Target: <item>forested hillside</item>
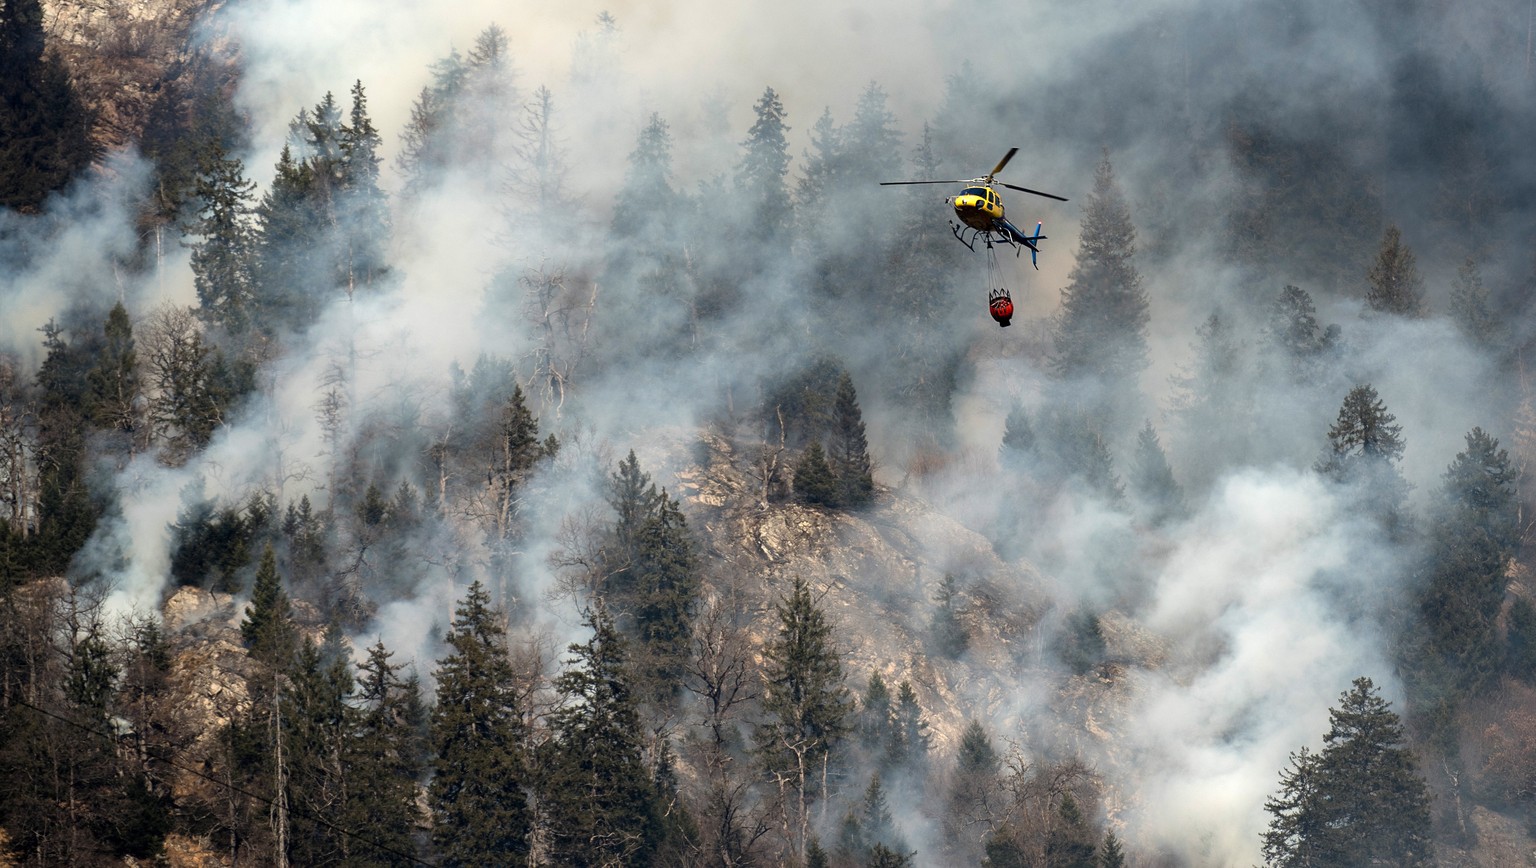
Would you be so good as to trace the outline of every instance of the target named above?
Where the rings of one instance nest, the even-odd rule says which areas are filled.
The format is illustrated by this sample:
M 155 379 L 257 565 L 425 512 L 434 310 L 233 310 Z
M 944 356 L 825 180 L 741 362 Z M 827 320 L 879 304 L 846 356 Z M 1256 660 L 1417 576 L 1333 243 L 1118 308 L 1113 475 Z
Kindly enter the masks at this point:
M 796 0 L 770 13 L 677 2 L 563 10 L 326 2 L 4 0 L 0 14 L 0 865 L 1098 866 L 1523 864 L 1536 842 L 1536 589 L 1530 583 L 1536 403 L 1525 365 L 1534 334 L 1536 77 L 1531 0 L 1161 0 L 1157 2 L 902 4 L 884 10 Z M 1011 220 L 1046 223 L 1039 267 L 996 251 L 1019 313 L 1006 330 L 986 318 L 987 254 L 955 243 L 946 186 L 880 187 L 879 181 L 974 177 L 1019 146 L 1001 180 L 1069 197 L 1065 204 L 1004 190 Z

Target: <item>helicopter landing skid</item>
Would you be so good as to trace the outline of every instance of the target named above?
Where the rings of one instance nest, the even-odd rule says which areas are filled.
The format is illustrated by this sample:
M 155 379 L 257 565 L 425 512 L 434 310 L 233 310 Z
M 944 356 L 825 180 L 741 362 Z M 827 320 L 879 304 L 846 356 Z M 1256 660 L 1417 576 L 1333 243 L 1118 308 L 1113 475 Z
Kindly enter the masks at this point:
M 986 250 L 992 250 L 995 243 L 1016 247 L 1016 256 L 1022 253 L 1018 245 L 1004 233 L 995 233 L 991 231 L 973 228 L 950 221 L 952 233 L 960 242 L 974 252 L 977 239 L 984 240 Z

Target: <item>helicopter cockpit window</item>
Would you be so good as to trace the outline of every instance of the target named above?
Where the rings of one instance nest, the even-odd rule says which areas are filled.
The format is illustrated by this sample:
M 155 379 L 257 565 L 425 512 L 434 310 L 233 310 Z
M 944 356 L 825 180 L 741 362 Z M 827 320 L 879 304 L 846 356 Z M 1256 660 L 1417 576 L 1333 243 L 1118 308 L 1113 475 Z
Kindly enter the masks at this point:
M 961 195 L 974 196 L 985 198 L 987 193 L 987 189 L 980 187 L 970 187 L 962 190 Z

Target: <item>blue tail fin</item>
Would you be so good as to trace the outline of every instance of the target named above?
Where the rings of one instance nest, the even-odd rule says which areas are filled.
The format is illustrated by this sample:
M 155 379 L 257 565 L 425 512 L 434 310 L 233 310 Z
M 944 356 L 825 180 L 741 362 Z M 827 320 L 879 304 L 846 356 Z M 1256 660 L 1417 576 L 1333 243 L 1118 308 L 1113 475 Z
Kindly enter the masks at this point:
M 1038 270 L 1037 256 L 1038 252 L 1037 242 L 1046 238 L 1042 235 L 1043 221 L 1039 221 L 1037 225 L 1036 231 L 1033 237 L 1029 239 L 1031 252 L 1032 264 Z

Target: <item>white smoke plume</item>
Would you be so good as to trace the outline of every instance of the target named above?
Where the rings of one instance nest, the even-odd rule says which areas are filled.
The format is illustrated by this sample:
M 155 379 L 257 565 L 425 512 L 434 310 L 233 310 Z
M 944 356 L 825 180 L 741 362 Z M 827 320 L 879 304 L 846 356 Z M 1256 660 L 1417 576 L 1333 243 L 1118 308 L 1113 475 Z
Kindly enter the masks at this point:
M 1337 393 L 1299 405 L 1291 392 L 1256 396 L 1281 405 L 1236 466 L 1198 467 L 1180 448 L 1167 379 L 1188 363 L 1195 327 L 1217 307 L 1230 312 L 1258 351 L 1254 322 L 1291 273 L 1253 278 L 1223 261 L 1210 203 L 1246 182 L 1219 156 L 1209 156 L 1189 189 L 1169 189 L 1161 176 L 1181 152 L 1167 144 L 1169 124 L 1185 124 L 1189 149 L 1211 146 L 1234 99 L 1258 90 L 1281 129 L 1356 107 L 1361 130 L 1342 147 L 1368 161 L 1387 150 L 1380 98 L 1407 60 L 1453 50 L 1400 45 L 1362 12 L 1319 1 L 1285 5 L 1289 19 L 1258 29 L 1293 41 L 1245 37 L 1244 14 L 1276 16 L 1270 3 L 926 4 L 793 3 L 735 8 L 692 0 L 610 5 L 620 32 L 597 83 L 574 81 L 603 7 L 290 0 L 231 5 L 208 35 L 239 44 L 244 72 L 237 100 L 253 127 L 246 174 L 265 183 L 296 111 L 362 80 L 385 145 L 385 187 L 402 190 L 391 160 L 429 66 L 494 22 L 507 29 L 520 94 L 550 86 L 570 166 L 573 223 L 552 234 L 518 222 L 502 153 L 480 174 L 447 173 L 409 200 L 396 196 L 391 271 L 383 293 L 336 303 L 264 373 L 261 390 L 186 468 L 168 468 L 141 454 L 114 478 L 123 515 L 105 523 L 83 556 L 111 563 L 117 609 L 149 609 L 169 590 L 170 530 L 190 484 L 229 504 L 259 489 L 324 502 L 340 456 L 317 419 L 316 404 L 338 359 L 350 359 L 353 420 L 388 411 L 433 431 L 453 423 L 444 385 L 452 363 L 468 370 L 482 353 L 519 361 L 536 347 L 528 322 L 487 308 L 530 268 L 565 269 L 578 293 L 607 256 L 609 212 L 636 137 L 652 111 L 667 119 L 674 139 L 673 187 L 688 194 L 731 171 L 757 95 L 772 85 L 788 108 L 795 176 L 822 108 L 844 123 L 870 81 L 885 88 L 909 153 L 967 61 L 977 80 L 976 126 L 952 130 L 942 172 L 975 175 L 1011 145 L 1025 148 L 1005 177 L 1073 198 L 1067 206 L 1008 200 L 1047 224 L 1040 271 L 1013 260 L 1003 266 L 1021 311 L 1016 326 L 1000 333 L 981 317 L 981 259 L 956 245 L 945 304 L 977 315 L 952 335 L 968 366 L 952 405 L 956 451 L 980 457 L 923 480 L 922 493 L 972 529 L 1010 528 L 1061 606 L 1119 607 L 1169 645 L 1164 666 L 1134 670 L 1126 723 L 1095 759 L 1111 790 L 1110 818 L 1132 852 L 1167 853 L 1194 865 L 1255 862 L 1264 803 L 1289 752 L 1319 739 L 1329 707 L 1354 676 L 1367 674 L 1398 698 L 1385 625 L 1411 589 L 1401 553 L 1384 550 L 1309 469 L 1348 384 L 1372 382 L 1405 429 L 1404 472 L 1422 505 L 1473 424 L 1498 432 L 1508 413 L 1484 385 L 1498 366 L 1465 343 L 1443 314 L 1455 260 L 1433 243 L 1422 247 L 1433 317 L 1408 323 L 1362 317 L 1363 273 L 1355 286 L 1310 285 L 1325 323 L 1339 323 L 1352 350 Z M 1141 264 L 1153 305 L 1152 365 L 1141 384 L 1179 475 L 1211 480 L 1190 494 L 1193 514 L 1148 545 L 1126 512 L 1072 497 L 1026 504 L 998 485 L 994 453 L 1011 406 L 1038 407 L 1048 383 L 1041 342 L 1071 269 L 1082 205 L 1102 148 L 1112 156 L 1142 230 Z M 719 416 L 725 385 L 754 383 L 797 356 L 810 330 L 803 261 L 742 278 L 751 294 L 687 362 L 649 360 L 582 380 L 566 405 L 534 408 L 572 449 L 543 489 L 520 564 L 523 596 L 538 627 L 573 636 L 573 615 L 550 602 L 561 517 L 601 503 L 602 472 L 655 431 L 678 432 Z M 163 302 L 191 302 L 190 266 L 173 245 L 155 273 L 132 275 L 117 265 L 135 246 L 131 206 L 146 169 L 120 154 L 100 177 L 76 185 L 33 222 L 0 214 L 0 347 L 34 366 L 42 359 L 37 327 L 77 303 L 124 300 L 138 319 Z M 410 592 L 383 602 L 368 632 L 428 671 L 434 638 L 469 578 L 484 572 L 483 553 L 462 539 L 461 560 L 427 568 Z M 1048 711 L 1048 670 L 994 673 L 995 685 L 1023 700 L 991 721 L 1007 737 Z M 882 422 L 901 410 L 864 398 L 884 485 L 901 484 L 913 446 Z M 852 371 L 879 371 L 906 335 L 848 333 L 838 351 Z M 1416 206 L 1428 197 L 1396 177 L 1384 202 L 1414 241 L 1441 242 Z M 872 190 L 847 221 L 893 235 L 899 194 Z M 1467 21 L 1457 45 L 1502 44 L 1493 22 Z M 1123 70 L 1159 45 L 1178 67 Z M 1498 262 L 1487 273 L 1507 283 L 1529 263 Z M 1294 226 L 1297 260 L 1304 260 L 1314 229 Z M 1491 235 L 1519 235 L 1524 215 L 1513 213 Z M 703 245 L 714 239 L 696 226 L 667 227 Z M 931 188 L 933 221 L 946 219 L 940 188 Z M 1231 55 L 1245 58 L 1241 75 L 1220 73 Z M 1129 444 L 1112 443 L 1118 468 L 1126 467 Z M 600 312 L 618 287 L 597 287 Z M 1495 77 L 1495 104 L 1512 90 Z

